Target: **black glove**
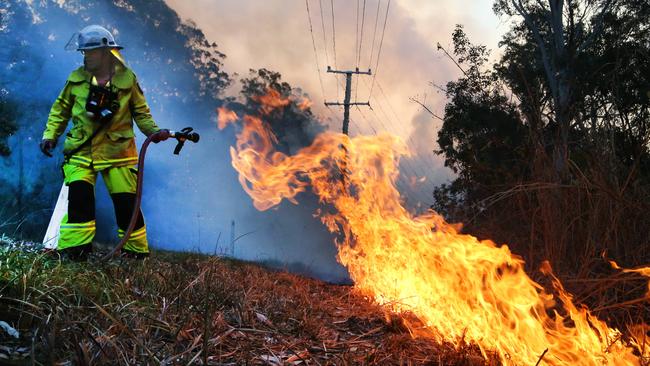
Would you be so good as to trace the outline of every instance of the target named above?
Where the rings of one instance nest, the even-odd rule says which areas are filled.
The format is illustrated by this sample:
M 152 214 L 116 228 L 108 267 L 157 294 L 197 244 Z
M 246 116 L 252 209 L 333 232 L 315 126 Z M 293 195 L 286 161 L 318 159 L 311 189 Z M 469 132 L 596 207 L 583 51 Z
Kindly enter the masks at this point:
M 40 143 L 39 146 L 42 153 L 49 157 L 52 157 L 51 151 L 55 148 L 57 143 L 56 140 L 47 139 L 43 139 Z
M 170 131 L 167 129 L 162 129 L 158 131 L 151 135 L 151 139 L 154 143 L 158 143 L 158 142 L 167 140 L 170 136 Z

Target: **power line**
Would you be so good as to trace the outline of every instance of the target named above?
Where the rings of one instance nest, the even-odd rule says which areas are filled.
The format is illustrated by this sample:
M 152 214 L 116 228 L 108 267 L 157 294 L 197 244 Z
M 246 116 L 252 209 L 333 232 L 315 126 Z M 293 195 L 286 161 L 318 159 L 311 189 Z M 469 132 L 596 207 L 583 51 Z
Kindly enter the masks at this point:
M 398 115 L 392 105 L 392 104 L 385 94 L 380 82 L 378 81 L 377 80 L 377 85 L 381 94 L 396 120 L 400 122 L 400 119 Z M 426 157 L 427 163 L 431 165 L 432 168 L 436 165 L 432 155 L 423 155 L 417 155 L 421 157 L 421 158 Z M 415 144 L 410 135 L 409 134 L 408 139 L 415 148 Z
M 398 136 L 399 134 L 397 133 L 392 129 L 387 128 L 383 121 L 376 113 L 372 107 L 371 110 L 375 116 L 376 120 L 380 123 L 384 130 L 394 135 Z M 414 176 L 427 176 L 426 172 L 420 171 L 416 169 L 409 163 L 405 160 L 404 159 L 405 164 L 407 164 L 412 171 Z M 381 103 L 378 103 L 380 110 L 384 115 L 390 126 L 393 127 L 394 125 L 383 110 L 382 106 L 381 108 Z
M 396 131 L 392 129 L 388 129 L 381 118 L 377 115 L 373 107 L 371 110 L 384 129 L 386 131 L 396 135 L 399 135 Z M 382 108 L 382 103 L 379 102 L 375 104 L 379 107 L 380 111 L 391 126 L 392 128 L 394 125 L 391 121 L 391 119 L 386 113 L 383 107 Z
M 412 176 L 428 177 L 427 170 L 422 168 L 421 169 L 417 169 L 411 164 L 409 160 L 402 160 L 406 167 L 410 168 Z M 399 135 L 393 128 L 389 129 L 372 107 L 371 110 L 374 115 L 376 120 L 380 123 L 384 130 L 390 133 L 395 135 Z M 396 127 L 392 120 L 387 114 L 379 102 L 377 103 L 379 109 L 388 123 L 392 127 Z M 415 155 L 423 162 L 425 162 L 423 157 L 420 155 Z M 415 145 L 412 139 L 411 140 L 409 136 L 410 143 L 411 141 L 411 146 Z M 426 162 L 426 166 L 430 163 Z M 387 99 L 386 101 L 388 104 L 389 102 Z M 431 164 L 432 167 L 436 165 Z
M 423 200 L 421 195 L 425 195 L 423 191 L 413 189 L 411 182 L 406 182 L 405 173 L 415 179 L 419 177 L 428 177 L 428 174 L 415 167 L 412 160 L 408 159 L 401 159 L 400 164 L 401 168 L 405 174 L 400 174 L 403 185 L 413 193 L 415 198 L 423 202 L 429 201 L 428 196 Z M 356 23 L 356 39 L 355 50 L 357 53 L 356 71 L 343 72 L 346 73 L 359 73 L 358 68 L 361 60 L 363 41 L 363 36 L 365 25 L 366 0 L 363 3 L 363 11 L 361 15 L 361 27 L 359 27 L 360 5 L 360 1 L 357 0 Z M 389 0 L 386 9 L 380 42 L 375 62 L 375 68 L 378 69 L 383 42 L 387 25 L 387 19 L 390 8 L 390 0 Z M 335 16 L 333 0 L 330 0 L 332 23 L 332 39 L 335 67 L 337 67 L 336 62 L 336 47 Z M 372 64 L 376 39 L 376 32 L 378 25 L 379 14 L 381 9 L 381 0 L 379 0 L 376 13 L 376 19 L 373 34 L 372 46 L 369 59 L 370 66 Z M 376 119 L 386 131 L 398 135 L 392 129 L 388 129 L 382 120 L 372 108 L 371 110 Z M 371 124 L 358 106 L 357 109 L 369 128 L 371 128 L 376 136 L 377 132 L 372 123 Z M 379 108 L 391 127 L 395 127 L 391 119 L 379 103 Z M 348 117 L 349 120 L 353 126 L 359 133 L 363 133 L 358 123 Z M 388 103 L 398 122 L 399 120 L 395 111 L 385 95 L 385 93 L 381 93 Z M 328 103 L 334 105 L 359 105 L 356 103 L 351 103 Z M 322 3 L 321 6 L 321 19 L 323 31 L 324 31 L 324 16 L 322 12 Z M 371 96 L 376 81 L 374 76 L 370 91 Z M 355 93 L 355 101 L 358 93 L 358 84 Z M 324 35 L 325 48 L 327 45 L 326 36 Z M 328 104 L 328 111 L 334 115 L 334 112 L 330 109 Z M 337 98 L 338 96 L 339 84 L 337 82 Z M 413 140 L 409 137 L 410 142 L 414 145 Z M 344 131 L 348 131 L 345 127 L 346 123 L 344 123 Z M 320 73 L 319 68 L 319 79 L 322 79 Z M 316 57 L 318 53 L 314 50 Z M 337 81 L 340 81 L 337 74 Z M 315 42 L 313 42 L 315 49 Z
M 319 3 L 321 22 L 323 37 L 323 39 L 327 65 L 329 65 L 330 61 L 329 58 L 328 45 L 326 33 L 325 28 L 324 13 L 323 11 L 322 0 L 319 0 Z M 338 84 L 336 86 L 337 99 L 339 94 Z
M 323 9 L 322 4 L 322 0 L 319 0 L 320 13 L 322 29 L 324 45 L 325 52 L 326 56 L 326 61 L 328 65 L 329 63 L 329 59 L 327 43 L 325 27 L 324 20 Z
M 359 38 L 359 16 L 360 0 L 357 0 L 356 3 L 357 3 L 356 12 L 356 16 L 355 35 L 355 52 L 358 52 Z M 358 59 L 358 54 L 359 53 L 355 54 L 355 59 Z M 358 64 L 356 66 L 358 69 Z
M 365 20 L 366 0 L 364 0 L 363 3 L 362 21 L 361 24 L 359 42 L 357 56 L 356 68 L 358 69 L 359 67 L 361 56 L 362 51 L 363 35 Z M 357 87 L 355 90 L 355 101 L 357 100 L 358 92 L 358 83 L 359 77 L 357 74 Z
M 414 174 L 412 170 L 405 165 L 403 165 L 400 169 L 404 174 L 398 174 L 396 183 L 400 183 L 403 187 L 409 190 L 411 195 L 421 202 L 425 202 L 422 198 L 426 196 L 420 191 L 415 190 L 407 179 L 407 177 L 405 174 L 407 174 L 413 177 L 417 177 L 417 174 Z M 355 120 L 351 119 L 351 123 L 355 128 L 358 134 L 364 135 L 363 131 L 360 126 Z M 376 136 L 377 134 L 373 127 L 373 136 Z M 405 163 L 405 160 L 401 160 L 400 163 Z M 369 123 L 366 123 L 371 127 L 373 126 Z
M 379 81 L 377 81 L 377 85 L 382 95 L 387 102 L 388 105 L 391 111 L 397 120 L 399 120 L 399 117 L 392 106 L 392 105 L 384 92 Z
M 374 137 L 375 136 L 377 136 L 377 132 L 368 119 L 363 113 L 361 109 L 357 107 L 357 109 L 360 114 L 368 126 L 372 129 Z M 414 173 L 412 166 L 405 164 L 403 168 L 405 169 L 403 170 L 413 176 L 417 176 L 419 174 Z M 385 127 L 385 125 L 383 130 L 388 131 Z M 383 122 L 382 125 L 383 127 Z
M 349 114 L 350 110 L 350 106 L 359 105 L 365 105 L 369 106 L 369 102 L 362 102 L 364 103 L 350 101 L 351 95 L 352 74 L 360 74 L 371 75 L 370 71 L 365 72 L 358 69 L 354 70 L 333 70 L 328 66 L 327 72 L 337 74 L 345 74 L 346 78 L 345 93 L 344 102 L 325 102 L 325 105 L 328 106 L 335 105 L 344 107 L 344 116 L 342 130 L 344 134 L 348 134 Z
M 365 25 L 365 16 L 366 4 L 366 0 L 364 0 L 363 3 L 362 21 L 361 24 L 359 40 L 359 46 L 358 44 L 359 49 L 357 55 L 357 67 L 359 67 L 361 55 L 363 39 L 363 33 Z
M 329 106 L 326 106 L 327 109 L 334 118 L 334 120 L 336 120 L 340 122 L 341 120 L 341 119 L 338 115 L 337 116 L 334 112 Z
M 421 177 L 428 177 L 421 172 L 417 172 L 414 166 L 406 159 L 400 159 L 401 170 L 408 176 L 416 178 Z M 415 195 L 418 200 L 422 201 L 422 196 L 425 193 L 418 191 L 414 190 L 410 183 L 405 181 L 405 174 L 400 174 L 399 176 L 402 180 L 402 184 L 408 188 Z M 362 117 L 366 123 L 373 131 L 373 135 L 377 136 L 377 132 L 374 128 L 370 122 L 365 116 L 360 108 L 356 107 Z M 385 131 L 392 132 L 387 129 L 384 124 L 380 121 Z M 420 197 L 416 196 L 420 195 Z
M 331 8 L 332 30 L 333 51 L 334 59 L 334 63 L 335 69 L 338 69 L 337 63 L 336 48 L 336 38 L 335 25 L 334 6 L 333 1 L 335 0 L 330 0 Z M 339 98 L 339 90 L 338 83 L 337 84 L 337 101 Z M 339 81 L 340 80 L 338 76 L 339 75 L 336 75 L 337 81 Z
M 421 197 L 427 197 L 422 191 L 418 191 L 413 188 L 411 183 L 406 180 L 406 176 L 411 177 L 416 179 L 420 177 L 427 177 L 427 175 L 422 172 L 418 172 L 408 159 L 400 159 L 400 170 L 403 173 L 398 175 L 398 179 L 401 180 L 402 185 L 410 190 L 412 196 L 421 202 L 427 201 Z M 371 128 L 375 136 L 377 135 L 377 131 L 367 118 L 358 105 L 356 107 L 367 126 Z M 357 122 L 350 118 L 349 119 L 352 125 L 356 128 L 357 132 L 363 134 L 362 130 Z M 380 120 L 375 113 L 376 118 L 380 123 L 384 129 L 384 130 L 394 135 L 398 135 L 392 131 L 388 129 L 381 119 Z
M 363 133 L 358 123 L 355 121 L 351 119 L 350 118 L 351 125 L 356 128 L 357 134 L 358 135 L 363 135 Z
M 390 7 L 390 0 L 389 0 L 387 5 L 384 22 L 381 39 L 376 62 L 376 68 L 378 68 L 379 60 L 383 43 L 386 28 L 387 20 L 388 15 Z M 373 37 L 373 43 L 372 45 L 374 50 L 374 46 L 379 13 L 381 2 L 381 0 L 379 0 L 376 15 L 376 20 Z M 381 89 L 382 94 L 397 120 L 399 121 L 399 118 L 396 113 L 390 102 L 383 92 L 383 89 Z M 386 128 L 381 119 L 377 115 L 371 107 L 371 110 L 375 115 L 377 119 L 388 132 L 394 133 L 394 132 Z M 390 124 L 391 119 L 386 113 L 380 103 L 379 105 L 380 109 Z M 363 31 L 363 25 L 365 17 L 365 9 L 366 1 L 364 0 L 364 4 L 361 34 Z M 376 80 L 376 73 L 373 77 L 373 84 L 370 89 L 371 91 L 369 97 L 369 99 L 372 95 L 372 89 Z M 359 46 L 358 59 L 357 61 L 359 64 L 360 60 L 361 46 Z M 371 57 L 370 61 L 372 62 L 372 55 L 373 53 L 371 49 Z M 359 5 L 359 0 L 357 0 L 357 5 Z M 366 82 L 366 87 L 368 86 Z M 358 19 L 358 13 L 357 16 Z M 358 24 L 357 27 L 358 30 Z
M 377 7 L 375 24 L 373 34 L 371 50 L 370 55 L 370 59 L 368 68 L 370 69 L 372 65 L 372 57 L 374 53 L 374 48 L 375 44 L 377 27 L 378 23 L 379 16 L 379 12 L 382 0 L 379 0 L 378 3 Z
M 418 178 L 418 174 L 415 173 L 412 166 L 408 164 L 408 160 L 401 159 L 398 167 L 401 173 L 398 174 L 395 183 L 400 184 L 403 188 L 408 190 L 411 193 L 404 192 L 411 196 L 421 203 L 426 204 L 429 198 L 424 191 L 415 189 L 411 181 L 407 180 L 407 177 L 412 178 Z M 362 112 L 360 108 L 356 107 L 368 126 L 373 130 L 373 136 L 377 136 L 377 132 L 369 121 Z M 352 124 L 356 129 L 358 133 L 363 134 L 363 132 L 358 123 L 351 119 Z
M 346 73 L 348 80 L 352 73 L 360 74 L 358 73 L 370 74 L 370 72 L 358 72 L 358 66 L 360 62 L 363 36 L 363 29 L 365 26 L 365 20 L 366 0 L 364 0 L 364 4 L 361 29 L 358 24 L 359 8 L 359 0 L 357 2 L 357 43 L 357 69 L 354 71 L 341 72 L 336 70 L 336 73 Z M 305 0 L 307 14 L 309 22 L 309 26 L 312 43 L 319 80 L 324 100 L 325 98 L 325 91 L 320 70 L 320 64 L 317 51 L 310 10 L 308 0 Z M 419 176 L 426 177 L 426 174 L 418 174 L 415 169 L 407 159 L 402 159 L 400 164 L 405 173 L 415 178 Z M 332 32 L 332 39 L 335 67 L 336 65 L 336 43 L 335 20 L 333 0 L 331 0 Z M 327 49 L 327 39 L 325 31 L 324 16 L 322 6 L 322 0 L 318 0 L 321 13 L 321 26 L 322 30 L 326 56 L 326 62 L 329 62 L 329 55 Z M 420 202 L 425 202 L 421 196 L 417 198 L 418 194 L 424 194 L 423 192 L 414 190 L 410 182 L 406 181 L 406 177 L 401 173 L 398 177 L 401 181 L 403 186 L 410 190 Z M 368 122 L 365 116 L 358 107 L 359 103 L 350 103 L 348 99 L 345 103 L 329 103 L 340 105 L 356 105 L 361 115 L 376 135 L 376 131 L 372 124 Z M 356 121 L 350 119 L 353 125 L 358 132 L 363 133 Z M 326 103 L 328 111 L 336 120 L 336 115 Z M 378 65 L 381 48 L 383 41 L 383 33 L 377 60 Z M 381 119 L 378 119 L 386 131 L 387 130 Z M 344 133 L 348 131 L 344 120 Z M 338 82 L 337 84 L 337 97 L 338 95 Z M 372 50 L 370 57 L 372 62 Z M 369 103 L 360 103 L 366 105 Z M 373 49 L 374 47 L 374 39 L 373 41 Z M 385 32 L 385 23 L 384 30 Z M 357 83 L 358 85 L 358 76 Z M 388 6 L 387 11 L 388 14 Z M 375 30 L 376 33 L 376 25 Z M 356 100 L 356 92 L 355 97 Z
M 309 7 L 308 0 L 305 0 L 306 7 L 309 23 L 309 27 L 312 41 L 313 49 L 315 56 L 316 66 L 319 78 L 320 85 L 323 97 L 323 100 L 325 100 L 325 93 L 321 74 L 319 65 L 318 56 L 315 43 L 311 18 Z
M 366 117 L 363 113 L 361 109 L 357 106 L 356 108 L 366 123 L 372 130 L 375 136 L 376 134 L 377 136 L 377 132 L 375 128 L 374 127 Z
M 385 16 L 383 27 L 382 34 L 379 47 L 377 56 L 376 61 L 375 71 L 373 79 L 371 88 L 370 89 L 370 95 L 372 94 L 378 69 L 379 62 L 385 33 L 387 22 L 388 15 L 390 7 L 391 0 L 388 0 Z

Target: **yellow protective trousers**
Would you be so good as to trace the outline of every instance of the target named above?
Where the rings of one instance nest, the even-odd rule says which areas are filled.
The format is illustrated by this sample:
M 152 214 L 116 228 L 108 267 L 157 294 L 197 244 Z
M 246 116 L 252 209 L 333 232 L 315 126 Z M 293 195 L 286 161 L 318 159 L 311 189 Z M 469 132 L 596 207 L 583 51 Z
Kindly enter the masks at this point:
M 137 185 L 137 175 L 136 170 L 128 166 L 113 166 L 96 170 L 97 168 L 76 165 L 71 160 L 63 165 L 64 183 L 70 187 L 68 201 L 68 213 L 64 217 L 61 223 L 58 245 L 57 249 L 60 250 L 90 244 L 95 236 L 94 189 L 98 173 L 100 173 L 113 201 L 118 225 L 118 236 L 122 238 L 129 223 L 135 202 L 135 193 Z M 135 228 L 127 242 L 124 246 L 123 250 L 136 253 L 149 253 L 144 219 L 140 211 Z

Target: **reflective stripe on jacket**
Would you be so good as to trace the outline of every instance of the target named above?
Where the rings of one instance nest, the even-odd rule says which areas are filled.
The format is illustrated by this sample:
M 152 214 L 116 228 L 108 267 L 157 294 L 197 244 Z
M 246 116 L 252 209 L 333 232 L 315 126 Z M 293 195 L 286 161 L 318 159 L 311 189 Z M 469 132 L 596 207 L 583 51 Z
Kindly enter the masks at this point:
M 98 170 L 114 166 L 134 165 L 137 161 L 137 154 L 133 124 L 134 120 L 141 132 L 148 136 L 159 130 L 151 115 L 149 107 L 133 72 L 125 66 L 117 64 L 110 86 L 117 95 L 119 106 L 112 119 L 109 126 L 105 126 L 90 142 L 74 153 L 69 162 L 76 165 L 88 167 L 92 166 Z M 92 75 L 80 67 L 70 74 L 63 89 L 53 105 L 50 112 L 43 138 L 55 140 L 64 132 L 71 118 L 73 125 L 65 138 L 63 153 L 67 154 L 76 149 L 92 136 L 95 130 L 99 128 L 101 122 L 95 121 L 87 115 L 85 107 Z

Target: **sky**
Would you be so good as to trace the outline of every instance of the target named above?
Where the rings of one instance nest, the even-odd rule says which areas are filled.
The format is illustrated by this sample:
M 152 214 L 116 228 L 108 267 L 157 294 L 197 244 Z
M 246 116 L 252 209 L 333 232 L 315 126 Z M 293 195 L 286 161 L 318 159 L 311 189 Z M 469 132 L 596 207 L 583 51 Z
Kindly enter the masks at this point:
M 353 77 L 352 101 L 370 101 L 372 110 L 365 106 L 352 109 L 350 131 L 352 135 L 387 131 L 403 138 L 415 155 L 403 164 L 403 172 L 416 178 L 427 177 L 418 191 L 430 192 L 433 185 L 448 181 L 453 174 L 443 166 L 443 158 L 432 153 L 440 122 L 409 98 L 417 98 L 439 116 L 443 116 L 445 96 L 429 84 L 443 85 L 459 76 L 460 70 L 435 47 L 438 42 L 451 52 L 451 34 L 456 24 L 463 24 L 471 42 L 485 45 L 494 51 L 507 25 L 492 13 L 492 0 L 391 0 L 386 18 L 387 0 L 363 0 L 355 1 L 331 0 L 264 0 L 165 0 L 183 19 L 195 22 L 209 40 L 218 44 L 220 50 L 226 54 L 225 70 L 246 76 L 250 68 L 267 68 L 281 73 L 284 80 L 308 93 L 314 102 L 313 110 L 322 117 L 331 119 L 331 129 L 340 131 L 343 112 L 339 107 L 324 108 L 323 101 L 343 101 L 344 79 L 325 72 L 328 65 L 339 69 L 354 69 L 358 65 L 361 70 L 371 69 L 374 75 Z M 363 23 L 363 34 L 357 31 Z M 383 32 L 384 18 L 387 26 Z

